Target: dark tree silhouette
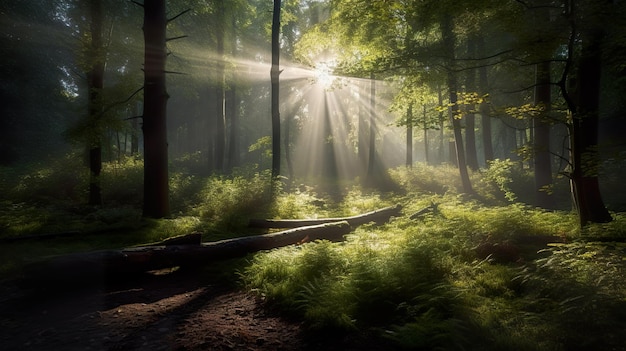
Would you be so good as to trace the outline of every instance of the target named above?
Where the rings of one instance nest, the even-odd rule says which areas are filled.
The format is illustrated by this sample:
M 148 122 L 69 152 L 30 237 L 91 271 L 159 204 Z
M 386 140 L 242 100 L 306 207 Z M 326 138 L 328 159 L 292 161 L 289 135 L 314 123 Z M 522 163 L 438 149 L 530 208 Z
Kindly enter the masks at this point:
M 160 218 L 169 215 L 168 155 L 166 109 L 168 98 L 166 87 L 166 28 L 167 24 L 165 0 L 151 0 L 144 3 L 144 34 L 145 46 L 143 123 L 144 145 L 144 196 L 143 213 L 144 217 Z
M 572 165 L 571 177 L 572 193 L 575 205 L 578 212 L 581 227 L 590 222 L 602 223 L 611 221 L 612 217 L 606 208 L 601 196 L 598 179 L 598 168 L 599 164 L 598 149 L 598 134 L 601 78 L 602 56 L 602 43 L 605 36 L 604 23 L 603 19 L 610 10 L 612 3 L 607 0 L 595 3 L 588 2 L 583 15 L 578 10 L 572 2 L 570 10 L 571 14 L 579 17 L 584 24 L 580 26 L 581 49 L 577 64 L 577 70 L 574 80 L 574 87 L 566 95 L 569 108 L 572 113 L 572 119 L 570 131 L 571 167 Z M 573 25 L 570 49 L 576 33 L 576 25 Z M 574 53 L 570 50 L 570 60 Z
M 271 35 L 272 39 L 272 62 L 270 74 L 271 80 L 271 114 L 272 136 L 272 169 L 271 173 L 273 182 L 280 174 L 281 150 L 280 116 L 279 105 L 279 93 L 280 85 L 279 81 L 280 71 L 280 26 L 281 0 L 274 0 L 273 14 Z
M 91 37 L 90 48 L 90 69 L 87 75 L 88 79 L 88 113 L 95 130 L 92 131 L 88 147 L 89 151 L 89 166 L 90 170 L 89 191 L 89 205 L 102 205 L 102 200 L 100 176 L 102 168 L 102 147 L 101 134 L 99 130 L 97 120 L 102 118 L 102 105 L 101 96 L 104 82 L 105 60 L 103 50 L 102 32 L 103 16 L 103 11 L 102 0 L 94 0 L 89 2 L 90 33 Z

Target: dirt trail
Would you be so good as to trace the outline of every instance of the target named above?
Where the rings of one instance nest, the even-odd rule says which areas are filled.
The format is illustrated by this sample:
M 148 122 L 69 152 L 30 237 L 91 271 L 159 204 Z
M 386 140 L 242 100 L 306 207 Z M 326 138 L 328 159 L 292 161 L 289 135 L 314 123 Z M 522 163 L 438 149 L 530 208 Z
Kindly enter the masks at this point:
M 21 289 L 5 285 L 0 292 L 0 344 L 4 350 L 258 350 L 300 350 L 308 348 L 302 338 L 300 325 L 269 314 L 257 298 L 244 292 L 203 283 L 188 274 L 173 274 L 169 277 L 152 277 L 110 286 L 53 293 L 49 291 L 27 292 Z

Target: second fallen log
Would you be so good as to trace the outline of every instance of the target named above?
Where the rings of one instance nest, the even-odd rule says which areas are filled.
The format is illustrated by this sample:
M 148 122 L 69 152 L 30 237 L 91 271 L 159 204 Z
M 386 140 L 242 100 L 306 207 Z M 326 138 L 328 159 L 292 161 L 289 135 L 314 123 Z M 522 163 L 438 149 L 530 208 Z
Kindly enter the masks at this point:
M 398 205 L 388 207 L 358 215 L 349 217 L 335 218 L 309 219 L 285 219 L 281 220 L 263 219 L 251 219 L 249 222 L 249 227 L 260 228 L 295 228 L 305 226 L 316 225 L 341 221 L 347 221 L 353 228 L 360 225 L 372 222 L 379 224 L 385 223 L 393 216 L 397 217 L 401 214 L 402 206 L 398 204 Z

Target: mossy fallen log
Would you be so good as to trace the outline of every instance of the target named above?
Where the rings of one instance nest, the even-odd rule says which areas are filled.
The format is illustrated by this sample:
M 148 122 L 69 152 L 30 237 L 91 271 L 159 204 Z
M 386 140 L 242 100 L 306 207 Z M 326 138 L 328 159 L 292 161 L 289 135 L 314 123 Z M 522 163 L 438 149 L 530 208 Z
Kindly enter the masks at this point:
M 360 225 L 372 222 L 379 224 L 387 222 L 392 217 L 401 215 L 402 206 L 398 204 L 399 205 L 392 206 L 350 217 L 313 219 L 284 219 L 280 220 L 264 219 L 251 219 L 249 222 L 249 227 L 260 228 L 295 228 L 303 226 L 317 225 L 327 223 L 331 223 L 341 221 L 347 221 L 353 228 Z
M 117 250 L 105 250 L 92 252 L 78 253 L 50 258 L 27 265 L 24 270 L 24 278 L 29 281 L 82 282 L 120 277 L 156 270 L 180 266 L 194 267 L 217 261 L 242 257 L 248 254 L 294 244 L 323 239 L 333 241 L 341 241 L 351 230 L 349 223 L 345 221 L 336 222 L 296 228 L 279 232 L 261 235 L 242 237 L 206 243 L 196 243 L 180 245 L 172 245 L 170 241 L 164 242 L 164 245 L 154 245 L 134 247 Z

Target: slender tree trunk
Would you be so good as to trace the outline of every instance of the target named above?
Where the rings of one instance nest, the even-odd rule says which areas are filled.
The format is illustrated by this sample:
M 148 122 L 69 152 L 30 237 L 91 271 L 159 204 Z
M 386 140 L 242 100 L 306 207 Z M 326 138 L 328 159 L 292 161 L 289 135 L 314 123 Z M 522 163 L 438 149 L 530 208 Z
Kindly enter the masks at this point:
M 456 154 L 457 165 L 459 169 L 463 192 L 468 194 L 473 193 L 473 191 L 469 177 L 466 160 L 460 121 L 457 117 L 458 112 L 457 95 L 457 79 L 455 71 L 452 69 L 455 56 L 454 52 L 455 38 L 452 26 L 452 19 L 448 16 L 444 16 L 442 22 L 442 32 L 445 49 L 448 56 L 447 84 L 449 90 L 450 116 L 451 124 L 453 129 Z
M 533 160 L 534 176 L 536 192 L 535 197 L 537 206 L 545 208 L 552 208 L 554 204 L 553 198 L 547 188 L 552 182 L 551 156 L 549 151 L 550 145 L 550 124 L 547 115 L 549 113 L 551 104 L 551 93 L 550 62 L 547 61 L 537 64 L 536 71 L 535 105 L 543 106 L 543 111 L 541 115 L 533 118 L 533 144 L 534 156 Z
M 151 0 L 144 3 L 144 28 L 145 50 L 144 79 L 144 99 L 143 126 L 145 159 L 144 164 L 144 200 L 143 213 L 144 217 L 160 218 L 169 215 L 168 153 L 166 111 L 168 96 L 166 89 L 165 67 L 167 54 L 166 47 L 166 29 L 167 21 L 165 0 Z
M 228 152 L 228 157 L 227 161 L 229 170 L 232 170 L 239 165 L 239 146 L 238 142 L 239 124 L 239 113 L 236 87 L 232 84 L 226 92 L 226 114 L 230 122 Z
M 89 164 L 90 170 L 89 193 L 89 204 L 98 206 L 102 204 L 101 185 L 100 177 L 102 166 L 102 134 L 100 131 L 99 120 L 101 120 L 102 106 L 102 101 L 101 93 L 103 88 L 105 64 L 102 35 L 103 15 L 102 0 L 92 0 L 90 4 L 89 10 L 91 22 L 90 26 L 91 36 L 91 44 L 90 51 L 92 55 L 91 69 L 88 76 L 89 103 L 88 101 L 89 116 L 94 126 L 94 137 L 89 146 Z
M 215 141 L 214 157 L 215 171 L 222 174 L 224 170 L 224 161 L 226 141 L 225 134 L 225 67 L 224 60 L 225 20 L 225 9 L 224 0 L 218 0 L 216 4 L 217 10 L 216 43 L 216 54 L 218 58 L 216 65 L 216 82 L 215 80 L 217 98 L 216 105 Z
M 429 128 L 427 119 L 426 106 L 427 105 L 423 105 L 423 122 L 424 142 L 424 146 L 425 162 L 426 164 L 430 164 L 429 153 L 429 143 L 428 132 Z
M 280 82 L 279 84 L 280 66 L 280 26 L 281 4 L 281 0 L 274 0 L 272 28 L 271 32 L 272 42 L 272 63 L 270 75 L 271 77 L 271 103 L 272 137 L 272 171 L 271 173 L 273 181 L 277 179 L 280 174 L 281 152 L 281 136 L 280 125 L 279 96 Z
M 412 168 L 413 160 L 413 104 L 414 103 L 410 102 L 407 110 L 406 133 L 406 168 Z
M 482 103 L 479 108 L 481 116 L 482 138 L 483 148 L 485 163 L 494 160 L 494 155 L 492 139 L 492 133 L 491 118 L 488 105 L 486 103 Z M 479 93 L 484 96 L 488 93 L 488 82 L 487 67 L 483 66 L 479 68 Z M 483 36 L 478 36 L 477 49 L 480 56 L 485 56 L 485 41 Z
M 239 135 L 239 128 L 240 106 L 238 94 L 238 90 L 239 74 L 232 72 L 231 77 L 230 84 L 228 84 L 228 88 L 225 94 L 225 113 L 226 117 L 229 122 L 228 154 L 227 161 L 227 166 L 230 172 L 231 171 L 240 164 Z M 234 61 L 237 55 L 237 45 L 238 39 L 235 30 L 237 24 L 237 20 L 235 16 L 231 14 L 231 19 L 230 30 L 231 34 L 230 41 L 231 45 L 230 54 Z
M 438 163 L 444 162 L 445 156 L 445 136 L 444 127 L 445 119 L 443 111 L 439 111 L 439 142 L 438 159 L 439 157 Z M 438 104 L 440 107 L 443 106 L 443 94 L 442 89 L 440 85 L 437 86 L 438 100 Z
M 331 92 L 325 91 L 323 93 L 323 133 L 322 135 L 324 139 L 322 140 L 323 150 L 322 173 L 323 177 L 330 181 L 334 181 L 338 179 L 338 172 L 335 154 L 335 141 L 333 136 L 330 107 L 328 101 L 328 94 Z
M 466 121 L 465 135 L 466 139 L 466 148 L 467 164 L 469 168 L 475 171 L 479 169 L 476 147 L 475 124 L 475 113 L 474 115 L 475 106 L 473 105 L 466 105 L 465 115 Z M 467 93 L 472 93 L 476 92 L 476 71 L 472 69 L 467 71 L 466 81 L 466 85 L 465 89 Z M 470 57 L 474 57 L 476 53 L 476 39 L 471 37 L 468 41 L 468 54 Z
M 131 155 L 134 156 L 139 155 L 139 132 L 140 134 L 139 125 L 139 104 L 137 101 L 134 108 L 135 114 L 134 112 L 134 117 L 131 122 Z
M 285 118 L 284 131 L 284 145 L 285 159 L 287 166 L 289 178 L 289 184 L 292 184 L 295 178 L 293 164 L 291 156 L 291 122 L 293 114 L 293 110 L 295 110 L 294 106 L 290 106 L 289 109 L 290 109 L 288 114 Z
M 370 117 L 369 140 L 369 148 L 368 167 L 367 176 L 371 181 L 375 174 L 376 150 L 375 146 L 376 136 L 376 102 L 375 98 L 376 92 L 376 84 L 375 80 L 374 73 L 370 73 L 370 112 L 369 117 Z
M 367 169 L 367 140 L 366 142 L 367 129 L 365 111 L 364 105 L 359 103 L 358 106 L 358 157 L 360 165 L 359 174 L 364 175 Z M 356 82 L 361 86 L 362 82 L 358 81 Z

